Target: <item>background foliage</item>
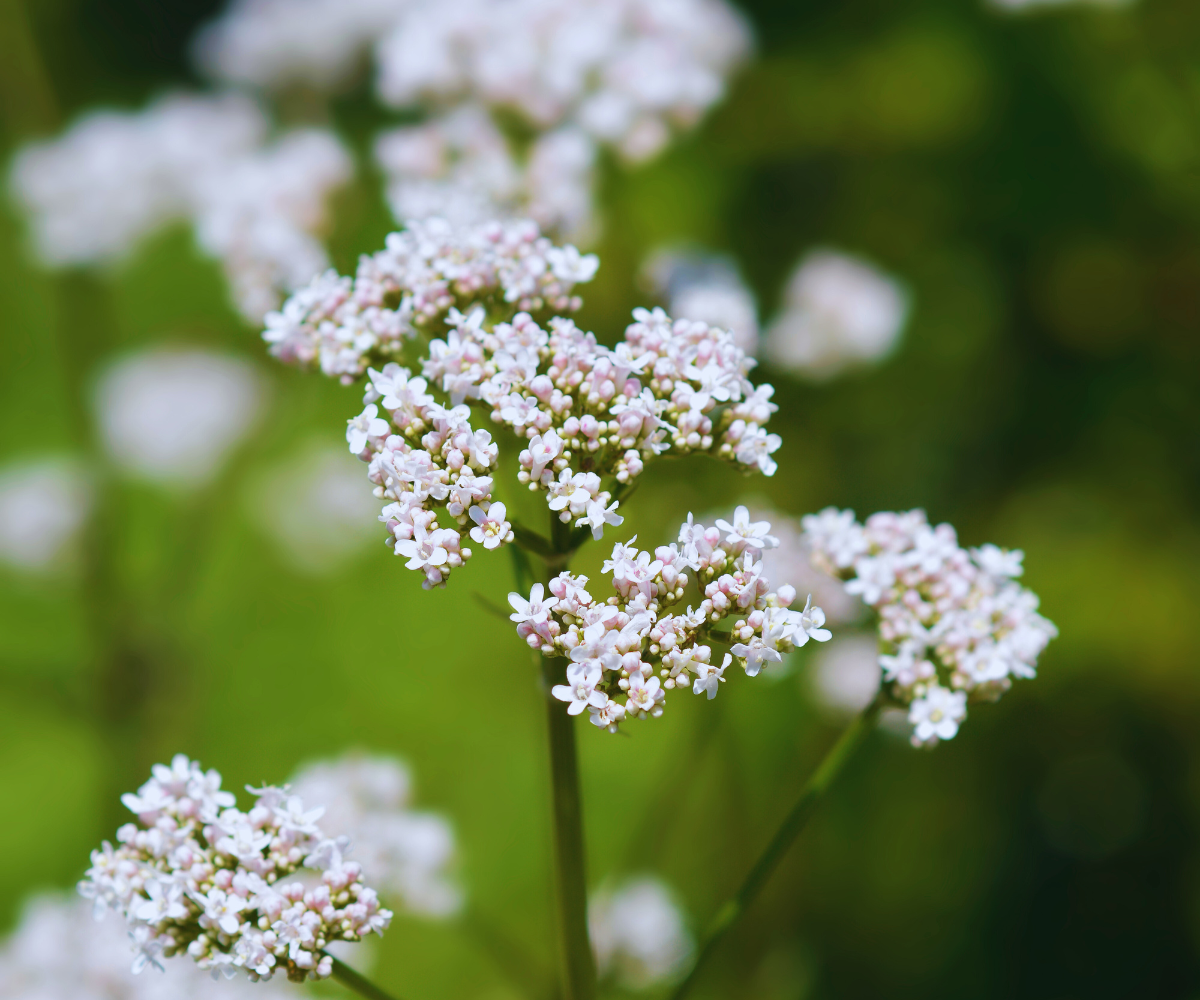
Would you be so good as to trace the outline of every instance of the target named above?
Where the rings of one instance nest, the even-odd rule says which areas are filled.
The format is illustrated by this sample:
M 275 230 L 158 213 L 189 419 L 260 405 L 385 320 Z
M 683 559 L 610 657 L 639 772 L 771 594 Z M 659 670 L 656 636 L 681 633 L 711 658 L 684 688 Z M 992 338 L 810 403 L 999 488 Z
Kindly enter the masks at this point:
M 743 998 L 1196 996 L 1200 926 L 1197 621 L 1200 544 L 1200 7 L 1191 0 L 1149 0 L 1124 10 L 1070 9 L 1008 18 L 972 0 L 758 0 L 748 4 L 762 52 L 711 119 L 646 169 L 606 174 L 601 265 L 580 322 L 612 343 L 641 297 L 634 275 L 650 247 L 685 238 L 734 255 L 769 316 L 793 261 L 815 243 L 865 253 L 909 283 L 916 306 L 900 352 L 882 367 L 814 388 L 774 371 L 783 446 L 776 478 L 745 480 L 718 464 L 652 464 L 625 527 L 658 540 L 683 516 L 757 497 L 796 514 L 834 503 L 867 512 L 920 506 L 957 526 L 964 545 L 990 541 L 1026 550 L 1027 580 L 1062 633 L 1042 659 L 1040 679 L 973 713 L 957 740 L 926 754 L 880 732 L 711 970 L 706 995 Z M 0 920 L 10 922 L 31 889 L 71 884 L 114 817 L 113 791 L 134 786 L 151 762 L 180 749 L 223 771 L 229 785 L 283 779 L 301 761 L 355 746 L 400 753 L 414 763 L 420 801 L 453 817 L 472 904 L 516 940 L 537 969 L 551 965 L 549 830 L 542 719 L 532 666 L 509 626 L 478 608 L 473 590 L 500 602 L 512 583 L 507 560 L 478 558 L 444 591 L 425 595 L 379 544 L 329 577 L 298 574 L 256 527 L 250 499 L 257 470 L 313 438 L 337 441 L 357 393 L 268 363 L 258 337 L 231 312 L 216 266 L 197 257 L 187 232 L 167 233 L 110 276 L 48 275 L 30 264 L 14 211 L 0 215 L 0 456 L 18 457 L 85 447 L 89 374 L 101 358 L 162 339 L 220 346 L 257 360 L 273 385 L 270 413 L 218 483 L 195 498 L 115 481 L 84 545 L 80 563 L 109 570 L 55 581 L 0 576 Z M 581 731 L 592 881 L 653 868 L 678 887 L 697 927 L 732 887 L 839 725 L 814 706 L 801 653 L 790 678 L 733 685 L 712 705 L 677 698 L 666 717 L 618 739 Z M 217 2 L 42 0 L 26 7 L 32 34 L 17 32 L 18 0 L 0 1 L 0 72 L 5 150 L 101 102 L 136 106 L 164 86 L 187 84 L 186 40 Z M 410 997 L 514 996 L 469 929 L 400 919 L 381 948 L 380 978 Z M 391 228 L 373 178 L 341 196 L 331 247 L 343 271 Z M 123 692 L 98 683 L 98 666 L 114 648 L 159 678 L 144 716 L 122 713 Z M 364 141 L 377 117 L 362 88 L 336 101 L 336 124 Z

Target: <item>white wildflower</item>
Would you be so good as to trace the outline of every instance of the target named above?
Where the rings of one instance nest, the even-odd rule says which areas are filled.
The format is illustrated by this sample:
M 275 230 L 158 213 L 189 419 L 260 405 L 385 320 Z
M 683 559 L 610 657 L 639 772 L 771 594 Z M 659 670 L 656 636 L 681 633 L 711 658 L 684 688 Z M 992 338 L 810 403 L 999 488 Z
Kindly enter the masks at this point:
M 252 431 L 263 400 L 263 385 L 257 372 L 244 360 L 199 349 L 179 350 L 156 349 L 122 359 L 106 369 L 100 378 L 95 395 L 97 417 L 106 448 L 119 467 L 140 478 L 193 489 L 215 475 L 229 452 Z
M 771 323 L 766 335 L 766 353 L 774 363 L 814 379 L 828 379 L 852 365 L 880 360 L 892 350 L 904 326 L 909 309 L 908 296 L 897 282 L 859 258 L 821 249 L 805 256 L 792 276 L 785 291 L 783 312 Z
M 110 908 L 123 915 L 137 948 L 133 970 L 185 952 L 201 968 L 232 973 L 241 968 L 253 979 L 270 979 L 278 970 L 295 980 L 328 978 L 333 966 L 321 949 L 334 940 L 358 941 L 371 932 L 382 933 L 392 918 L 362 881 L 360 865 L 342 860 L 346 844 L 327 840 L 317 823 L 325 809 L 306 809 L 301 798 L 272 787 L 251 790 L 259 802 L 246 814 L 236 808 L 232 794 L 220 790 L 220 775 L 178 754 L 169 766 L 156 765 L 147 784 L 122 799 L 140 821 L 119 829 L 115 850 L 108 842 L 92 854 L 92 866 L 79 886 L 80 894 L 95 901 L 98 913 Z M 320 885 L 284 881 L 303 867 L 320 870 Z
M 74 545 L 91 507 L 91 491 L 88 479 L 78 462 L 68 459 L 51 458 L 35 461 L 16 461 L 0 468 L 0 560 L 22 570 L 39 571 L 51 569 L 66 556 Z
M 667 886 L 655 877 L 641 876 L 629 880 L 614 889 L 605 889 L 595 894 L 589 907 L 588 919 L 590 934 L 601 976 L 615 976 L 625 988 L 642 989 L 671 980 L 683 971 L 694 947 L 681 910 Z
M 1053 624 L 1037 613 L 1038 598 L 1013 579 L 1022 569 L 1022 554 L 987 545 L 969 551 L 960 547 L 951 525 L 930 526 L 923 511 L 876 513 L 860 526 L 851 512 L 829 509 L 802 519 L 815 564 L 842 575 L 847 591 L 858 594 L 878 612 L 882 650 L 877 658 L 889 696 L 909 707 L 917 744 L 927 745 L 953 737 L 966 714 L 967 701 L 993 701 L 1011 687 L 1012 679 L 1034 677 L 1037 658 L 1057 632 Z

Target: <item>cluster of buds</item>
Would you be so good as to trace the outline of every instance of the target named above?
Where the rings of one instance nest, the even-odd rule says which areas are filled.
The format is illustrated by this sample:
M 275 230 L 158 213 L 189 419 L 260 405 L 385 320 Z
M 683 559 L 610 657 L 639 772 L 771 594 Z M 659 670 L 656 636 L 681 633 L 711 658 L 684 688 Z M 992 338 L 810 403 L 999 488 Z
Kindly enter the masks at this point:
M 878 612 L 883 681 L 892 697 L 909 707 L 915 745 L 929 745 L 955 736 L 966 714 L 968 701 L 993 701 L 1010 688 L 1013 678 L 1033 678 L 1038 657 L 1057 632 L 1055 625 L 1037 613 L 1038 596 L 1014 581 L 1023 572 L 1021 551 L 1007 551 L 990 544 L 969 551 L 960 547 L 952 525 L 930 526 L 923 511 L 876 513 L 860 525 L 852 512 L 830 508 L 801 520 L 816 566 L 847 581 L 844 587 Z
M 545 492 L 549 510 L 561 520 L 600 539 L 606 526 L 622 524 L 616 495 L 642 472 L 646 461 L 666 451 L 703 452 L 753 471 L 773 475 L 780 438 L 763 428 L 776 408 L 771 385 L 754 386 L 747 376 L 755 363 L 723 329 L 638 308 L 622 342 L 609 349 L 569 319 L 554 315 L 542 326 L 533 314 L 542 309 L 576 308 L 573 283 L 590 279 L 597 262 L 547 244 L 532 222 L 457 229 L 433 220 L 389 237 L 388 251 L 363 261 L 354 281 L 327 274 L 287 303 L 269 322 L 266 336 L 278 356 L 351 380 L 366 371 L 369 380 L 363 413 L 348 422 L 350 451 L 368 463 L 395 551 L 425 575 L 425 586 L 438 586 L 471 555 L 462 542 L 463 529 L 489 550 L 514 538 L 505 506 L 491 499 L 498 450 L 489 433 L 471 426 L 471 408 L 487 413 L 521 440 L 516 479 L 531 490 Z M 429 340 L 419 377 L 387 358 L 398 355 L 405 339 L 441 326 L 446 335 Z
M 234 795 L 221 789 L 221 776 L 178 754 L 169 766 L 155 765 L 151 779 L 135 794 L 126 794 L 121 800 L 139 819 L 120 828 L 115 849 L 108 841 L 91 855 L 92 866 L 79 886 L 81 894 L 94 900 L 98 917 L 108 908 L 123 914 L 137 953 L 133 967 L 135 973 L 163 958 L 187 953 L 200 967 L 232 976 L 241 968 L 252 980 L 269 979 L 280 970 L 293 982 L 329 977 L 333 961 L 323 950 L 334 941 L 360 941 L 372 931 L 382 934 L 392 918 L 391 912 L 380 907 L 375 891 L 362 884 L 360 865 L 345 860 L 348 838 L 328 839 L 317 824 L 324 809 L 306 810 L 301 799 L 278 787 L 248 789 L 258 800 L 249 812 L 238 811 Z
M 528 599 L 516 593 L 508 595 L 519 636 L 545 656 L 567 658 L 566 683 L 552 688 L 552 696 L 567 703 L 569 715 L 589 711 L 592 723 L 614 733 L 623 719 L 661 716 L 667 692 L 684 686 L 713 699 L 734 660 L 752 677 L 798 645 L 830 639 L 822 610 L 808 602 L 800 613 L 789 609 L 797 594 L 786 584 L 773 591 L 762 573 L 762 552 L 775 544 L 767 522 L 751 522 L 746 507 L 738 507 L 732 523 L 719 519 L 712 528 L 694 522 L 691 514 L 681 527 L 677 543 L 658 547 L 653 554 L 634 548 L 635 539 L 616 545 L 602 572 L 611 575 L 615 596 L 596 601 L 586 590 L 587 578 L 564 572 L 549 582 L 549 596 L 542 584 L 535 584 Z M 682 603 L 693 583 L 700 601 L 683 612 L 670 611 Z M 719 666 L 714 662 L 713 644 L 728 648 Z M 720 625 L 728 619 L 734 619 L 727 630 Z
M 410 222 L 406 230 L 389 235 L 384 251 L 361 258 L 354 279 L 328 270 L 287 300 L 281 310 L 267 315 L 264 337 L 278 359 L 307 368 L 315 368 L 348 384 L 364 374 L 368 367 L 399 358 L 406 341 L 434 328 L 453 306 L 476 302 L 510 315 L 518 310 L 563 312 L 577 309 L 581 302 L 573 293 L 575 284 L 591 280 L 599 263 L 593 255 L 583 256 L 572 246 L 555 247 L 532 222 L 489 223 L 459 230 L 440 219 Z

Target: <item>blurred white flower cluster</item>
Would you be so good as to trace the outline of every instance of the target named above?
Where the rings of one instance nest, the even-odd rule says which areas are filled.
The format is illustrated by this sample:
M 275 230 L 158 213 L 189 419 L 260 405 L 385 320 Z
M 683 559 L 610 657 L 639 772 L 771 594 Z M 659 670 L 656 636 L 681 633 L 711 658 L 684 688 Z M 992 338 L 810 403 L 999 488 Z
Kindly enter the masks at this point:
M 614 146 L 627 161 L 643 161 L 667 145 L 673 130 L 691 127 L 723 95 L 726 78 L 748 54 L 752 43 L 746 22 L 723 0 L 357 0 L 238 0 L 198 38 L 197 59 L 210 75 L 224 83 L 274 89 L 298 85 L 325 89 L 349 79 L 373 46 L 377 95 L 387 106 L 427 112 L 426 121 L 380 135 L 375 156 L 388 177 L 389 200 L 398 221 L 437 215 L 464 224 L 520 214 L 575 240 L 592 233 L 593 167 L 599 144 Z M 520 138 L 501 129 L 505 114 L 521 118 Z
M 323 441 L 308 441 L 266 467 L 248 492 L 250 513 L 264 534 L 274 541 L 281 556 L 294 567 L 311 575 L 331 572 L 372 544 L 378 545 L 377 522 L 378 503 L 363 488 L 361 465 L 342 446 Z M 287 503 L 280 504 L 280 497 L 287 497 Z
M 238 307 L 249 320 L 258 321 L 285 293 L 307 281 L 327 263 L 324 250 L 316 236 L 323 225 L 327 196 L 351 176 L 350 156 L 331 132 L 314 129 L 295 130 L 268 141 L 269 121 L 253 100 L 236 94 L 205 96 L 174 94 L 159 99 L 140 113 L 96 112 L 83 117 L 57 139 L 34 143 L 18 152 L 11 174 L 12 191 L 30 215 L 37 250 L 48 266 L 90 265 L 120 259 L 148 236 L 175 220 L 192 222 L 200 248 L 223 264 Z
M 128 476 L 183 490 L 194 489 L 213 479 L 233 449 L 252 432 L 265 397 L 263 380 L 253 365 L 232 356 L 199 348 L 156 348 L 124 357 L 106 367 L 97 378 L 92 403 L 101 444 L 116 470 Z M 71 564 L 70 555 L 91 508 L 94 481 L 80 460 L 64 457 L 33 462 L 16 461 L 0 469 L 0 560 L 24 571 L 44 571 Z
M 202 30 L 193 49 L 197 63 L 222 86 L 325 92 L 347 80 L 373 47 L 379 101 L 425 119 L 377 135 L 374 151 L 398 222 L 441 216 L 457 223 L 477 223 L 497 218 L 531 217 L 549 230 L 580 241 L 594 235 L 594 167 L 600 145 L 611 145 L 629 162 L 645 160 L 666 146 L 674 130 L 691 127 L 724 93 L 726 79 L 751 51 L 749 26 L 724 0 L 234 0 L 225 14 Z M 233 91 L 211 95 L 167 95 L 140 112 L 99 111 L 85 116 L 59 137 L 20 150 L 11 173 L 11 189 L 30 217 L 38 253 L 49 266 L 89 265 L 120 259 L 149 235 L 173 221 L 191 222 L 202 250 L 222 262 L 239 310 L 254 322 L 327 265 L 320 241 L 328 196 L 353 173 L 349 153 L 328 129 L 298 129 L 270 138 L 271 124 L 257 100 Z
M 362 884 L 360 864 L 344 860 L 349 838 L 327 838 L 318 824 L 324 808 L 306 809 L 301 798 L 277 787 L 250 789 L 257 801 L 248 813 L 241 812 L 216 771 L 206 771 L 182 754 L 169 765 L 154 765 L 150 781 L 121 800 L 139 819 L 118 829 L 116 849 L 107 842 L 92 854 L 92 866 L 78 887 L 81 894 L 94 900 L 98 917 L 108 908 L 124 916 L 135 953 L 133 971 L 185 952 L 201 968 L 232 975 L 241 968 L 254 980 L 268 979 L 281 970 L 294 982 L 329 977 L 333 965 L 324 948 L 335 941 L 355 941 L 386 929 L 393 914 L 380 906 L 374 890 Z M 320 876 L 304 880 L 302 868 Z
M 752 522 L 745 507 L 737 507 L 732 523 L 719 519 L 712 528 L 694 522 L 691 515 L 681 527 L 677 543 L 658 547 L 653 554 L 635 548 L 636 536 L 627 543 L 617 543 L 601 571 L 611 575 L 615 597 L 597 601 L 585 588 L 588 578 L 564 572 L 551 580 L 548 597 L 542 584 L 535 584 L 528 600 L 516 593 L 508 595 L 519 637 L 548 657 L 567 657 L 566 684 L 552 687 L 552 697 L 567 703 L 571 716 L 588 710 L 593 724 L 614 733 L 623 719 L 661 716 L 667 691 L 690 685 L 694 694 L 714 698 L 734 658 L 749 677 L 757 676 L 765 664 L 781 662 L 783 654 L 814 639 L 823 642 L 830 638 L 822 609 L 807 602 L 802 612 L 788 610 L 797 593 L 789 584 L 773 590 L 763 571 L 762 553 L 777 544 L 767 522 Z M 666 613 L 683 600 L 694 578 L 699 604 L 683 613 Z M 712 641 L 729 647 L 719 667 L 713 662 Z M 713 628 L 728 618 L 736 619 L 727 631 Z
M 895 280 L 860 258 L 828 250 L 818 250 L 807 255 L 795 269 L 785 289 L 783 309 L 765 332 L 764 354 L 775 364 L 814 380 L 826 380 L 853 366 L 879 361 L 893 349 L 905 324 L 909 309 L 908 295 Z
M 380 893 L 414 913 L 438 918 L 452 915 L 460 909 L 464 895 L 449 873 L 455 854 L 455 838 L 449 823 L 437 814 L 410 809 L 412 781 L 408 767 L 392 757 L 349 754 L 338 760 L 314 763 L 297 772 L 288 787 L 290 793 L 325 804 L 322 827 L 334 835 L 350 836 L 355 859 L 362 865 L 364 876 Z
M 68 561 L 70 544 L 86 520 L 91 504 L 91 487 L 84 469 L 74 460 L 64 457 L 31 461 L 15 461 L 0 469 L 0 561 L 24 571 L 46 571 Z
M 118 360 L 101 373 L 95 392 L 96 421 L 108 454 L 120 469 L 140 479 L 192 489 L 213 477 L 233 447 L 250 434 L 263 404 L 264 389 L 260 375 L 248 361 L 204 349 L 155 348 Z
M 683 915 L 670 890 L 661 880 L 650 876 L 640 876 L 629 880 L 614 888 L 605 888 L 595 894 L 589 904 L 588 920 L 590 935 L 600 976 L 611 976 L 628 989 L 641 990 L 672 979 L 683 970 L 694 949 L 694 942 L 686 927 Z
M 733 262 L 723 256 L 692 250 L 666 248 L 653 253 L 642 267 L 643 284 L 667 304 L 667 312 L 674 316 L 699 321 L 727 330 L 733 335 L 735 344 L 749 355 L 756 354 L 759 334 L 757 302 L 751 290 L 744 284 Z
M 128 930 L 120 920 L 94 920 L 91 906 L 76 895 L 45 894 L 31 899 L 24 908 L 17 928 L 0 949 L 0 996 L 14 1000 L 256 1000 L 295 1000 L 295 989 L 277 981 L 255 983 L 240 979 L 230 982 L 217 978 L 189 963 L 170 963 L 163 975 L 135 975 L 130 971 Z
M 278 357 L 349 381 L 368 371 L 363 413 L 348 423 L 349 449 L 368 463 L 395 551 L 425 576 L 424 586 L 440 586 L 472 553 L 461 544 L 464 531 L 489 550 L 515 538 L 505 505 L 491 500 L 498 449 L 489 431 L 472 427 L 472 404 L 528 442 L 518 457 L 517 481 L 547 495 L 548 506 L 561 522 L 601 538 L 605 526 L 622 523 L 614 494 L 640 475 L 646 461 L 666 451 L 707 453 L 771 476 L 780 439 L 763 428 L 775 409 L 770 385 L 754 386 L 746 376 L 755 362 L 734 344 L 731 334 L 701 322 L 673 321 L 661 310 L 636 310 L 623 342 L 610 350 L 560 314 L 541 327 L 533 317 L 579 308 L 574 286 L 593 277 L 598 260 L 549 243 L 531 221 L 456 228 L 441 220 L 431 220 L 389 237 L 386 251 L 362 260 L 354 280 L 326 273 L 268 317 L 265 337 Z M 433 333 L 445 323 L 446 339 L 432 339 L 419 376 L 392 361 L 418 333 Z M 456 521 L 456 528 L 438 522 L 441 508 Z
M 930 526 L 923 511 L 876 513 L 859 525 L 852 512 L 831 508 L 804 518 L 802 524 L 817 567 L 846 579 L 845 589 L 879 612 L 879 634 L 886 651 L 878 660 L 889 695 L 908 707 L 914 745 L 929 745 L 954 737 L 967 712 L 967 701 L 993 701 L 1011 686 L 1012 678 L 1033 678 L 1037 658 L 1057 632 L 1053 624 L 1037 613 L 1038 596 L 1014 581 L 1022 572 L 1023 553 L 986 545 L 969 551 L 959 547 L 954 529 L 949 524 Z
M 1104 8 L 1117 8 L 1131 5 L 1137 0 L 988 0 L 990 5 L 1006 12 L 1021 12 L 1029 9 L 1056 8 L 1075 6 L 1088 6 Z

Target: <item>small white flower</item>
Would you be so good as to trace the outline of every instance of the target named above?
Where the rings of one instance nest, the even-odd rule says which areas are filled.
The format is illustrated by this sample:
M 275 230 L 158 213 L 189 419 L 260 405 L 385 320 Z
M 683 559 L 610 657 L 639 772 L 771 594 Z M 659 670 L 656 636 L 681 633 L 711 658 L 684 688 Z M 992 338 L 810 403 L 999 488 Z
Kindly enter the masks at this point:
M 716 527 L 726 533 L 726 542 L 731 545 L 747 547 L 759 551 L 775 547 L 779 544 L 778 539 L 768 534 L 771 526 L 768 521 L 751 522 L 748 507 L 738 506 L 735 510 L 733 524 L 721 519 L 716 520 Z
M 925 697 L 914 700 L 910 706 L 909 721 L 914 727 L 913 738 L 914 745 L 923 745 L 953 738 L 958 733 L 959 725 L 966 716 L 966 694 L 961 691 L 951 691 L 938 685 L 931 685 L 927 691 Z
M 567 685 L 555 685 L 550 692 L 556 699 L 569 703 L 567 711 L 572 716 L 581 714 L 587 707 L 603 708 L 608 702 L 607 695 L 595 689 L 601 680 L 602 672 L 596 661 L 590 660 L 582 663 L 572 663 L 567 669 Z
M 1022 550 L 1005 550 L 989 543 L 971 551 L 972 556 L 977 564 L 986 572 L 999 577 L 1015 578 L 1023 575 L 1023 563 L 1024 554 Z
M 554 597 L 544 598 L 545 588 L 540 582 L 532 586 L 528 601 L 515 592 L 508 594 L 508 599 L 515 612 L 510 615 L 510 620 L 519 624 L 526 622 L 542 623 L 546 621 L 550 612 L 558 603 L 558 598 Z
M 385 438 L 390 432 L 390 424 L 385 420 L 378 417 L 378 406 L 372 403 L 367 405 L 359 416 L 348 421 L 346 436 L 350 452 L 355 455 L 359 455 L 366 449 L 369 438 Z
M 511 525 L 505 520 L 506 512 L 505 504 L 499 502 L 492 502 L 486 511 L 479 505 L 471 507 L 469 515 L 476 526 L 469 531 L 472 539 L 481 544 L 487 549 L 495 549 L 512 537 Z
M 821 608 L 812 606 L 812 598 L 811 593 L 806 600 L 806 604 L 796 623 L 796 629 L 793 635 L 793 641 L 798 647 L 806 644 L 809 638 L 822 642 L 828 641 L 833 635 L 829 630 L 822 627 L 825 623 L 825 614 Z
M 749 643 L 737 643 L 730 647 L 732 654 L 745 660 L 745 671 L 747 675 L 753 677 L 757 675 L 765 664 L 782 662 L 782 657 L 780 653 L 766 644 L 761 636 L 752 636 Z
M 719 688 L 719 684 L 725 682 L 724 672 L 732 661 L 732 655 L 727 652 L 720 668 L 714 667 L 706 663 L 697 664 L 698 677 L 693 684 L 693 691 L 694 695 L 706 694 L 709 700 L 715 698 Z
M 603 494 L 600 499 L 594 500 L 587 504 L 586 514 L 575 522 L 577 527 L 586 525 L 591 528 L 594 540 L 600 540 L 603 536 L 604 525 L 620 526 L 624 522 L 624 517 L 615 513 L 619 505 L 615 500 L 606 507 L 607 494 Z

